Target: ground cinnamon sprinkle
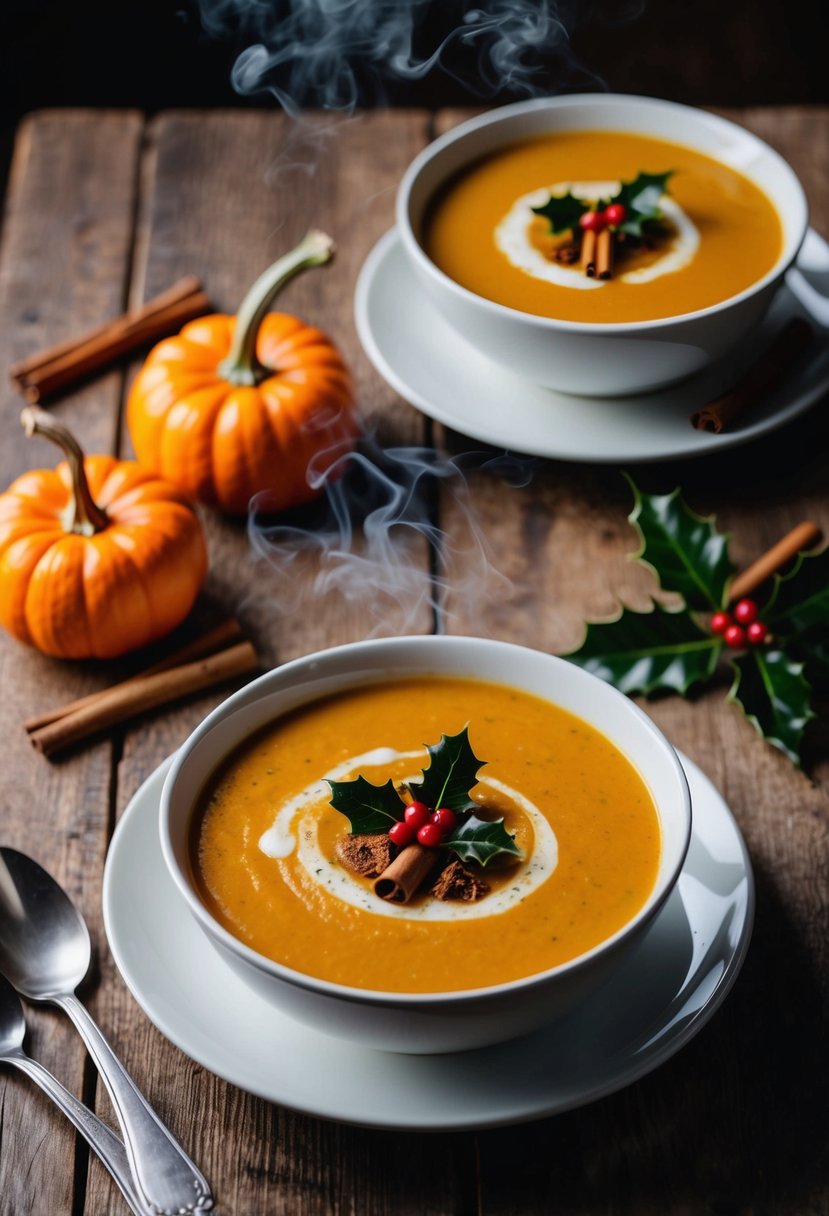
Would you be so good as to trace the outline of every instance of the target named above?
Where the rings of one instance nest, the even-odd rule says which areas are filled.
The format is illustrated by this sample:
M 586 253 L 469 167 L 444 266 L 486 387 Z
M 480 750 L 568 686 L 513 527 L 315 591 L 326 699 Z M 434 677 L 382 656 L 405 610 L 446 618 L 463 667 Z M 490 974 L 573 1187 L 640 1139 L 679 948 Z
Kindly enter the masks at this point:
M 465 901 L 473 901 L 481 898 L 487 894 L 490 886 L 481 878 L 466 867 L 459 859 L 455 859 L 446 866 L 431 889 L 431 894 L 437 898 L 443 900 L 459 899 Z
M 556 248 L 553 255 L 554 259 L 563 264 L 569 265 L 577 262 L 580 258 L 580 250 L 575 244 L 565 244 Z
M 382 874 L 391 864 L 392 856 L 392 845 L 386 834 L 358 834 L 343 836 L 336 841 L 335 852 L 338 861 L 346 868 L 364 877 L 375 878 Z

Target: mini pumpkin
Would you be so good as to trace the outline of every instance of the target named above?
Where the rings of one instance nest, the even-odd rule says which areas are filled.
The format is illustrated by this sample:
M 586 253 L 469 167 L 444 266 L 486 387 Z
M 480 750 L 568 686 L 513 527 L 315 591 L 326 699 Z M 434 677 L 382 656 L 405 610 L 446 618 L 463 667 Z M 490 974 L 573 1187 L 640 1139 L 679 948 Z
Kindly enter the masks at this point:
M 128 427 L 137 459 L 202 502 L 235 514 L 247 512 L 252 496 L 261 494 L 261 510 L 279 511 L 308 502 L 320 492 L 322 480 L 342 454 L 352 448 L 360 431 L 350 374 L 337 348 L 323 332 L 289 314 L 268 312 L 279 289 L 303 269 L 325 263 L 331 256 L 332 242 L 326 235 L 313 230 L 293 251 L 277 261 L 253 284 L 236 317 L 216 313 L 188 323 L 177 336 L 162 341 L 150 352 L 131 389 L 127 406 Z
M 20 417 L 28 434 L 48 437 L 63 449 L 67 458 L 55 469 L 34 469 L 20 476 L 0 497 L 0 623 L 15 637 L 52 656 L 72 659 L 113 658 L 159 639 L 180 623 L 189 612 L 207 572 L 207 552 L 201 525 L 184 493 L 133 461 L 123 461 L 107 455 L 85 456 L 70 431 L 45 411 L 30 407 Z

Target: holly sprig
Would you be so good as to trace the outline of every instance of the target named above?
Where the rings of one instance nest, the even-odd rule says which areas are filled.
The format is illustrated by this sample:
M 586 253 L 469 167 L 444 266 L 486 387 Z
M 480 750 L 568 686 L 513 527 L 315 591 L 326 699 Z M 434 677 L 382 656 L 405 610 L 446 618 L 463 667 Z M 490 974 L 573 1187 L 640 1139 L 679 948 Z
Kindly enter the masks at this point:
M 472 861 L 484 866 L 494 859 L 503 856 L 518 858 L 522 855 L 513 838 L 505 829 L 503 818 L 485 820 L 475 814 L 479 805 L 469 797 L 469 791 L 477 782 L 477 773 L 485 763 L 475 755 L 468 737 L 468 726 L 455 735 L 442 735 L 439 743 L 427 747 L 430 763 L 423 769 L 420 781 L 410 783 L 408 787 L 414 801 L 436 811 L 441 808 L 452 813 L 452 827 L 439 838 L 440 846 L 453 852 L 463 861 Z M 401 796 L 391 780 L 380 786 L 374 785 L 361 775 L 354 780 L 341 782 L 329 780 L 332 807 L 349 819 L 351 834 L 387 834 L 396 824 L 404 822 L 408 804 Z
M 624 207 L 625 220 L 613 226 L 616 230 L 638 238 L 644 235 L 643 225 L 659 221 L 661 217 L 661 198 L 668 190 L 668 181 L 674 171 L 668 171 L 660 174 L 641 172 L 631 182 L 622 182 L 619 191 L 610 198 L 596 200 L 595 207 L 576 197 L 569 191 L 563 196 L 550 195 L 546 203 L 531 209 L 534 213 L 548 220 L 551 234 L 556 235 L 571 230 L 575 233 L 583 216 L 594 210 L 601 214 L 613 205 Z
M 628 518 L 640 541 L 633 558 L 650 567 L 663 591 L 675 594 L 672 607 L 654 603 L 650 611 L 639 612 L 623 606 L 612 620 L 588 623 L 582 644 L 564 657 L 615 685 L 623 692 L 648 695 L 667 690 L 683 695 L 712 679 L 721 665 L 731 666 L 732 678 L 727 699 L 739 705 L 760 734 L 800 768 L 802 741 L 808 722 L 817 716 L 812 697 L 829 691 L 829 550 L 799 553 L 786 575 L 775 574 L 762 601 L 743 600 L 741 615 L 755 624 L 747 629 L 735 625 L 728 611 L 730 587 L 736 568 L 728 553 L 729 534 L 718 531 L 715 518 L 696 515 L 684 502 L 678 488 L 668 495 L 643 495 L 629 478 L 635 504 Z

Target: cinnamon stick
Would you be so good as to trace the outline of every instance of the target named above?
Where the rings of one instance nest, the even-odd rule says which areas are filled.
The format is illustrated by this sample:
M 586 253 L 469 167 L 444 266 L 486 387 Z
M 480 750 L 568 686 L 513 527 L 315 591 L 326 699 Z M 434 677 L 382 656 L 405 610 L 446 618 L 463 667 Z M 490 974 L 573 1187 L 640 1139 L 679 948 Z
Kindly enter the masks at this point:
M 243 637 L 241 626 L 234 618 L 228 618 L 174 651 L 169 655 L 127 679 L 107 688 L 101 689 L 36 715 L 24 721 L 24 729 L 30 734 L 49 724 L 67 716 L 87 706 L 96 704 L 101 698 L 110 695 L 114 688 L 123 689 L 144 677 L 176 667 L 222 650 Z
M 254 671 L 258 665 L 256 653 L 250 642 L 244 642 L 214 655 L 149 675 L 143 675 L 103 692 L 94 702 L 30 733 L 30 740 L 35 748 L 48 757 L 55 753 L 138 714 L 164 705 L 193 693 Z
M 31 402 L 39 402 L 125 354 L 176 331 L 186 322 L 209 311 L 210 303 L 197 278 L 189 276 L 141 307 L 98 326 L 78 337 L 58 344 L 13 365 L 10 371 L 11 379 Z
M 614 259 L 614 234 L 606 226 L 598 234 L 596 246 L 596 275 L 599 279 L 606 280 L 612 278 Z
M 437 858 L 435 850 L 415 843 L 404 848 L 385 870 L 374 882 L 374 891 L 378 896 L 391 902 L 402 903 L 408 902 L 426 879 L 436 864 Z
M 596 272 L 596 261 L 597 235 L 595 231 L 591 229 L 585 231 L 582 238 L 581 261 L 583 269 L 588 277 L 594 277 Z
M 785 375 L 809 344 L 813 331 L 808 321 L 801 317 L 793 317 L 779 332 L 771 343 L 739 381 L 720 397 L 691 414 L 690 420 L 695 429 L 719 434 L 753 406 L 766 397 L 781 383 Z
M 815 547 L 822 539 L 822 532 L 818 525 L 812 521 L 803 521 L 793 529 L 749 567 L 734 578 L 729 588 L 729 602 L 734 602 L 748 595 L 774 574 L 783 569 L 799 552 Z
M 138 308 L 130 311 L 119 318 L 112 318 L 94 327 L 82 334 L 64 340 L 11 365 L 9 373 L 15 383 L 26 379 L 45 364 L 50 363 L 68 353 L 77 347 L 105 333 L 116 321 L 152 315 L 183 299 L 202 291 L 202 283 L 194 276 L 186 276 L 161 293 Z

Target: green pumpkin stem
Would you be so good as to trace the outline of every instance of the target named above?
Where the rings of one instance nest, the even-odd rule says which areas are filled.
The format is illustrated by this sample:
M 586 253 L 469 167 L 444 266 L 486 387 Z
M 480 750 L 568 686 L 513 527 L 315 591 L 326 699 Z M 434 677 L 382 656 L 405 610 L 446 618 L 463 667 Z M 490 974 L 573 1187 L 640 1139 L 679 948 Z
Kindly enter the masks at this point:
M 84 467 L 84 453 L 71 431 L 49 413 L 35 406 L 28 406 L 21 412 L 21 422 L 28 437 L 41 436 L 56 444 L 63 452 L 70 471 L 73 492 L 63 518 L 65 531 L 90 536 L 109 527 L 109 520 L 104 510 L 97 505 L 92 497 Z
M 238 310 L 233 340 L 229 354 L 218 366 L 218 374 L 233 385 L 255 385 L 272 373 L 273 369 L 265 367 L 257 358 L 256 347 L 259 329 L 277 294 L 286 283 L 303 270 L 326 263 L 332 258 L 334 246 L 330 237 L 318 230 L 311 230 L 294 249 L 280 258 L 261 275 L 249 290 Z

